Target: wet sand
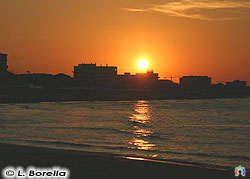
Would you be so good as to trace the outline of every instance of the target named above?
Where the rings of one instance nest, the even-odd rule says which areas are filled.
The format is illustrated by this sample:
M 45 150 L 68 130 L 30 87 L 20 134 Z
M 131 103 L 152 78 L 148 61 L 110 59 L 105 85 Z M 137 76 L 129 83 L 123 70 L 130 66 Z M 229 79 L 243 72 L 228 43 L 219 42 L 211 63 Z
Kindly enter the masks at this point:
M 195 166 L 191 166 L 183 164 L 171 163 L 165 163 L 153 161 L 128 159 L 124 157 L 109 154 L 86 152 L 70 150 L 64 150 L 52 149 L 37 147 L 30 147 L 6 144 L 0 144 L 0 166 L 1 170 L 7 166 L 22 166 L 25 168 L 29 166 L 46 167 L 46 168 L 56 166 L 65 167 L 69 169 L 71 173 L 70 175 L 70 179 L 92 179 L 96 178 L 101 179 L 109 179 L 132 178 L 130 179 L 138 178 L 142 179 L 147 178 L 157 179 L 178 178 L 192 179 L 196 178 L 203 179 L 212 179 L 216 178 L 220 179 L 225 178 L 235 178 L 233 170 L 212 169 Z

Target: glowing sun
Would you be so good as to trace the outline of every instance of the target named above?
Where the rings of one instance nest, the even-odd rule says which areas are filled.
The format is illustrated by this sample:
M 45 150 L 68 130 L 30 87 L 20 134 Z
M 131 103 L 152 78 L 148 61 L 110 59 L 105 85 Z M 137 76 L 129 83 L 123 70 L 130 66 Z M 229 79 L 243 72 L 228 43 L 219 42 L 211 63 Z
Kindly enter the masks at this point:
M 146 70 L 148 68 L 149 64 L 147 60 L 143 59 L 142 59 L 138 61 L 137 65 L 140 70 Z

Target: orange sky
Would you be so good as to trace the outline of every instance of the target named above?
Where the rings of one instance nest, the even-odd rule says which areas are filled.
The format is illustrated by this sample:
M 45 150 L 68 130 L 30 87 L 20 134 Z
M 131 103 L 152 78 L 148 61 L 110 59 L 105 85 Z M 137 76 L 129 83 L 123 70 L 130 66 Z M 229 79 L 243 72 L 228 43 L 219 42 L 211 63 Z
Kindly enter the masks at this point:
M 199 0 L 92 0 L 0 0 L 0 23 L 0 52 L 8 53 L 9 70 L 19 73 L 24 73 L 28 70 L 32 72 L 43 72 L 55 74 L 61 72 L 72 75 L 73 66 L 79 63 L 94 62 L 98 64 L 118 66 L 118 73 L 129 72 L 138 72 L 136 64 L 138 59 L 147 58 L 150 64 L 149 68 L 159 73 L 161 78 L 172 76 L 177 77 L 185 75 L 208 75 L 213 77 L 213 82 L 233 80 L 238 79 L 250 81 L 250 1 L 230 0 L 226 1 L 216 0 L 207 1 Z

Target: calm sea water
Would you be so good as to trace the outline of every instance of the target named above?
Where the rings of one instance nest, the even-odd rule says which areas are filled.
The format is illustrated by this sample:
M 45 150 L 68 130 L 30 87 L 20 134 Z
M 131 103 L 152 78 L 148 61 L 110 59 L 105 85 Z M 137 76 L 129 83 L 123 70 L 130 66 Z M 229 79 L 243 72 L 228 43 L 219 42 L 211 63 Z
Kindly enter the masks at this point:
M 10 143 L 27 145 L 32 146 L 43 146 L 53 148 L 81 150 L 86 151 L 103 152 L 122 155 L 180 162 L 188 162 L 202 164 L 235 167 L 241 165 L 250 169 L 250 98 L 245 99 L 220 99 L 198 100 L 171 100 L 137 101 L 73 102 L 56 102 L 25 104 L 0 104 L 0 143 Z

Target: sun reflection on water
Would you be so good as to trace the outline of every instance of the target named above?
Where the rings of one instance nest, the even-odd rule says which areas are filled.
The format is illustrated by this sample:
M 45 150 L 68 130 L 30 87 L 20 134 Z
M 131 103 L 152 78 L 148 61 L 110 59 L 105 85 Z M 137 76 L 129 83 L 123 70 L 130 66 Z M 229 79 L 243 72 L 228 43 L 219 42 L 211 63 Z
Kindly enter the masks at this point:
M 135 104 L 134 111 L 129 120 L 131 122 L 132 122 L 131 132 L 134 134 L 135 138 L 128 142 L 131 146 L 130 148 L 133 148 L 143 150 L 150 150 L 156 145 L 151 143 L 149 143 L 151 142 L 144 139 L 149 136 L 153 133 L 153 131 L 151 125 L 151 118 L 150 110 L 151 108 L 147 101 L 146 101 L 140 100 L 142 101 L 139 101 Z
M 136 135 L 145 137 L 148 136 L 153 133 L 152 130 L 147 129 L 143 129 L 137 126 L 134 126 L 133 134 L 137 134 Z
M 130 121 L 134 122 L 143 123 L 141 124 L 149 123 L 150 121 L 151 116 L 150 115 L 150 107 L 148 103 L 148 101 L 138 101 L 136 105 L 135 104 L 134 113 L 130 118 Z
M 133 139 L 134 140 L 128 143 L 135 146 L 134 148 L 140 149 L 143 150 L 148 150 L 153 149 L 151 148 L 155 146 L 155 144 L 151 144 L 147 141 L 140 139 L 135 139 L 137 138 Z

